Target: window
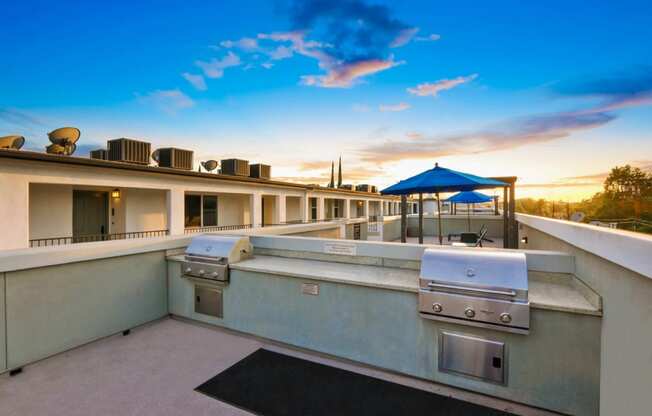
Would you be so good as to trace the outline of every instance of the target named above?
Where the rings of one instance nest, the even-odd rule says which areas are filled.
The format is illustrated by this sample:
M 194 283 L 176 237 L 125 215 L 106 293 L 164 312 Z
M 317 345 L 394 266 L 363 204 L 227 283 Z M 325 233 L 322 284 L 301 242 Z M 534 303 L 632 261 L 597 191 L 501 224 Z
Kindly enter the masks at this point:
M 339 200 L 335 200 L 334 203 L 334 218 L 340 218 L 340 203 L 343 202 Z
M 185 227 L 201 227 L 201 195 L 191 195 L 185 194 Z
M 211 195 L 199 195 L 185 194 L 185 228 L 197 227 L 218 226 L 217 205 L 217 196 Z
M 203 195 L 203 226 L 217 226 L 217 196 Z
M 311 217 L 310 215 L 311 220 L 316 220 L 317 218 L 317 199 L 315 198 L 310 198 L 310 207 Z

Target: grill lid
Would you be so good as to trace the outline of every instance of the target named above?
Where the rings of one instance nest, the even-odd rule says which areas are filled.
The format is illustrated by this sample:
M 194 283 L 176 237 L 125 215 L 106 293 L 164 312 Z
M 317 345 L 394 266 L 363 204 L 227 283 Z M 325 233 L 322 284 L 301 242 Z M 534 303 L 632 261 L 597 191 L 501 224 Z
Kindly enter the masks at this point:
M 187 248 L 185 254 L 189 256 L 220 258 L 224 258 L 230 263 L 234 263 L 241 260 L 252 252 L 252 248 L 248 237 L 219 235 L 203 234 L 192 238 L 191 242 Z
M 422 257 L 420 277 L 422 281 L 445 284 L 455 286 L 511 291 L 517 292 L 519 296 L 527 298 L 528 282 L 526 258 L 524 253 L 503 251 L 496 251 L 472 249 L 445 249 L 426 249 Z

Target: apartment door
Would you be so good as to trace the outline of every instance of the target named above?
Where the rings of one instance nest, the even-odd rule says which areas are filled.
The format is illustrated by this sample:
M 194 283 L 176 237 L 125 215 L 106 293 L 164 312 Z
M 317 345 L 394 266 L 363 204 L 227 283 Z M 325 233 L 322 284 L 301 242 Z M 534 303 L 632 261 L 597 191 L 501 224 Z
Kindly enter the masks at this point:
M 102 239 L 104 234 L 108 234 L 108 192 L 73 190 L 73 237 L 77 238 L 81 236 L 86 236 L 95 235 Z

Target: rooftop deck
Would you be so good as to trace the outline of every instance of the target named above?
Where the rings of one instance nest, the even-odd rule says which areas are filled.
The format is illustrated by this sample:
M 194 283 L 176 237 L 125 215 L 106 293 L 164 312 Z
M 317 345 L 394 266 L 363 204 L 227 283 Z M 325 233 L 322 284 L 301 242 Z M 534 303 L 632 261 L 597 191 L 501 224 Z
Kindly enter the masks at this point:
M 43 414 L 80 415 L 249 415 L 252 414 L 194 391 L 196 387 L 259 348 L 264 348 L 439 394 L 526 416 L 548 416 L 554 413 L 438 384 L 415 379 L 369 367 L 226 330 L 180 320 L 166 318 L 134 329 L 129 336 L 116 335 L 94 342 L 33 364 L 19 377 L 0 376 L 0 399 L 2 414 L 10 416 Z

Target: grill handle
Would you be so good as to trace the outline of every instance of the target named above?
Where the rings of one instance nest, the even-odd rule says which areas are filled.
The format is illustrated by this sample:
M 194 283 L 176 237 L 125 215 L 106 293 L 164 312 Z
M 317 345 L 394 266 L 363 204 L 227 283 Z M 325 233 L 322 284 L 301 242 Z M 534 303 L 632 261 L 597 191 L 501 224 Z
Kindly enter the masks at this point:
M 441 284 L 429 282 L 427 285 L 430 288 L 435 288 L 457 290 L 487 294 L 508 296 L 512 297 L 516 296 L 516 292 L 512 290 L 508 291 L 503 291 L 486 289 L 478 288 L 472 288 L 461 286 L 449 285 L 445 284 Z

